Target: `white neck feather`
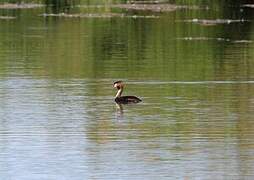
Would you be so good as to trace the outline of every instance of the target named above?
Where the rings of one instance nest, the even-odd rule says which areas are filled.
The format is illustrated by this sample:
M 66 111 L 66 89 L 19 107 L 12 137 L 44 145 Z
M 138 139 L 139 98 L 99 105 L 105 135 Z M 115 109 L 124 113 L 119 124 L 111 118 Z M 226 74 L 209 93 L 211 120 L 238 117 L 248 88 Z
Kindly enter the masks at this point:
M 123 93 L 123 88 L 122 88 L 120 89 L 119 89 L 115 97 L 115 98 L 120 97 L 121 97 L 122 91 Z

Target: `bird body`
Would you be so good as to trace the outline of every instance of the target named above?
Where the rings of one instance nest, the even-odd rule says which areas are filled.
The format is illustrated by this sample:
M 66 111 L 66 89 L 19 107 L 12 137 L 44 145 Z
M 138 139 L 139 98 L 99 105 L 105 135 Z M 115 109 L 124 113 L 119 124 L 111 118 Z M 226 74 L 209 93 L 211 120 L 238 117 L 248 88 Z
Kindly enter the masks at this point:
M 117 97 L 115 98 L 115 102 L 119 104 L 123 104 L 138 103 L 142 101 L 142 100 L 135 96 L 120 96 L 122 97 Z

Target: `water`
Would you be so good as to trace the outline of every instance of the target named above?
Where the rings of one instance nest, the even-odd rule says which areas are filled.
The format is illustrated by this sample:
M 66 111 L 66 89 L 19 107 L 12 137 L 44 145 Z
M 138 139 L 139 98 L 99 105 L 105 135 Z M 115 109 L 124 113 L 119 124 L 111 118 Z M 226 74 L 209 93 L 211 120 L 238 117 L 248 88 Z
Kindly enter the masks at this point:
M 89 8 L 82 6 L 51 6 L 36 9 L 0 10 L 1 15 L 15 16 L 16 19 L 0 19 L 0 170 L 0 179 L 36 179 L 40 180 L 87 179 L 253 179 L 254 175 L 254 128 L 253 124 L 254 94 L 254 65 L 252 19 L 253 9 L 237 4 L 227 4 L 223 1 L 207 4 L 211 9 L 178 10 L 164 13 L 142 12 L 131 12 L 107 7 Z M 121 108 L 115 105 L 114 100 L 115 91 L 112 87 L 112 83 L 117 80 L 123 80 L 126 85 L 124 94 L 139 96 L 144 101 L 136 105 L 126 105 Z M 38 16 L 45 13 L 59 13 L 67 11 L 71 13 L 97 13 L 114 12 L 127 13 L 129 17 L 95 18 L 48 17 Z M 197 20 L 225 19 L 238 21 L 232 23 L 212 24 L 199 24 Z M 159 17 L 150 19 L 150 15 Z M 133 16 L 134 13 L 143 16 Z

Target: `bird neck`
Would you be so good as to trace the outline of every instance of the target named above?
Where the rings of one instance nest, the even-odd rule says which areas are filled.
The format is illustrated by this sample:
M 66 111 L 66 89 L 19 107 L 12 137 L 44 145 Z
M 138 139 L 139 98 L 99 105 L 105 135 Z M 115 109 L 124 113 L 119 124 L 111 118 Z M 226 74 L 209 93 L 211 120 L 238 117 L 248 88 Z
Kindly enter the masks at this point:
M 123 93 L 123 88 L 120 88 L 117 92 L 116 96 L 114 97 L 116 98 L 121 97 L 122 91 Z

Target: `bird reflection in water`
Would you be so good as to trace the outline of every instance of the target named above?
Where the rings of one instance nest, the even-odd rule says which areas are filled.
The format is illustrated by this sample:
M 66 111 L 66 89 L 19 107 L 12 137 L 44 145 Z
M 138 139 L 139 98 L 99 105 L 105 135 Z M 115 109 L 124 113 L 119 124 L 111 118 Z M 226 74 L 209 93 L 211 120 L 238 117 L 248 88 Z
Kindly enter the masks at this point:
M 123 106 L 122 104 L 115 103 L 116 105 L 116 117 L 117 119 L 122 118 L 123 118 L 124 111 Z

